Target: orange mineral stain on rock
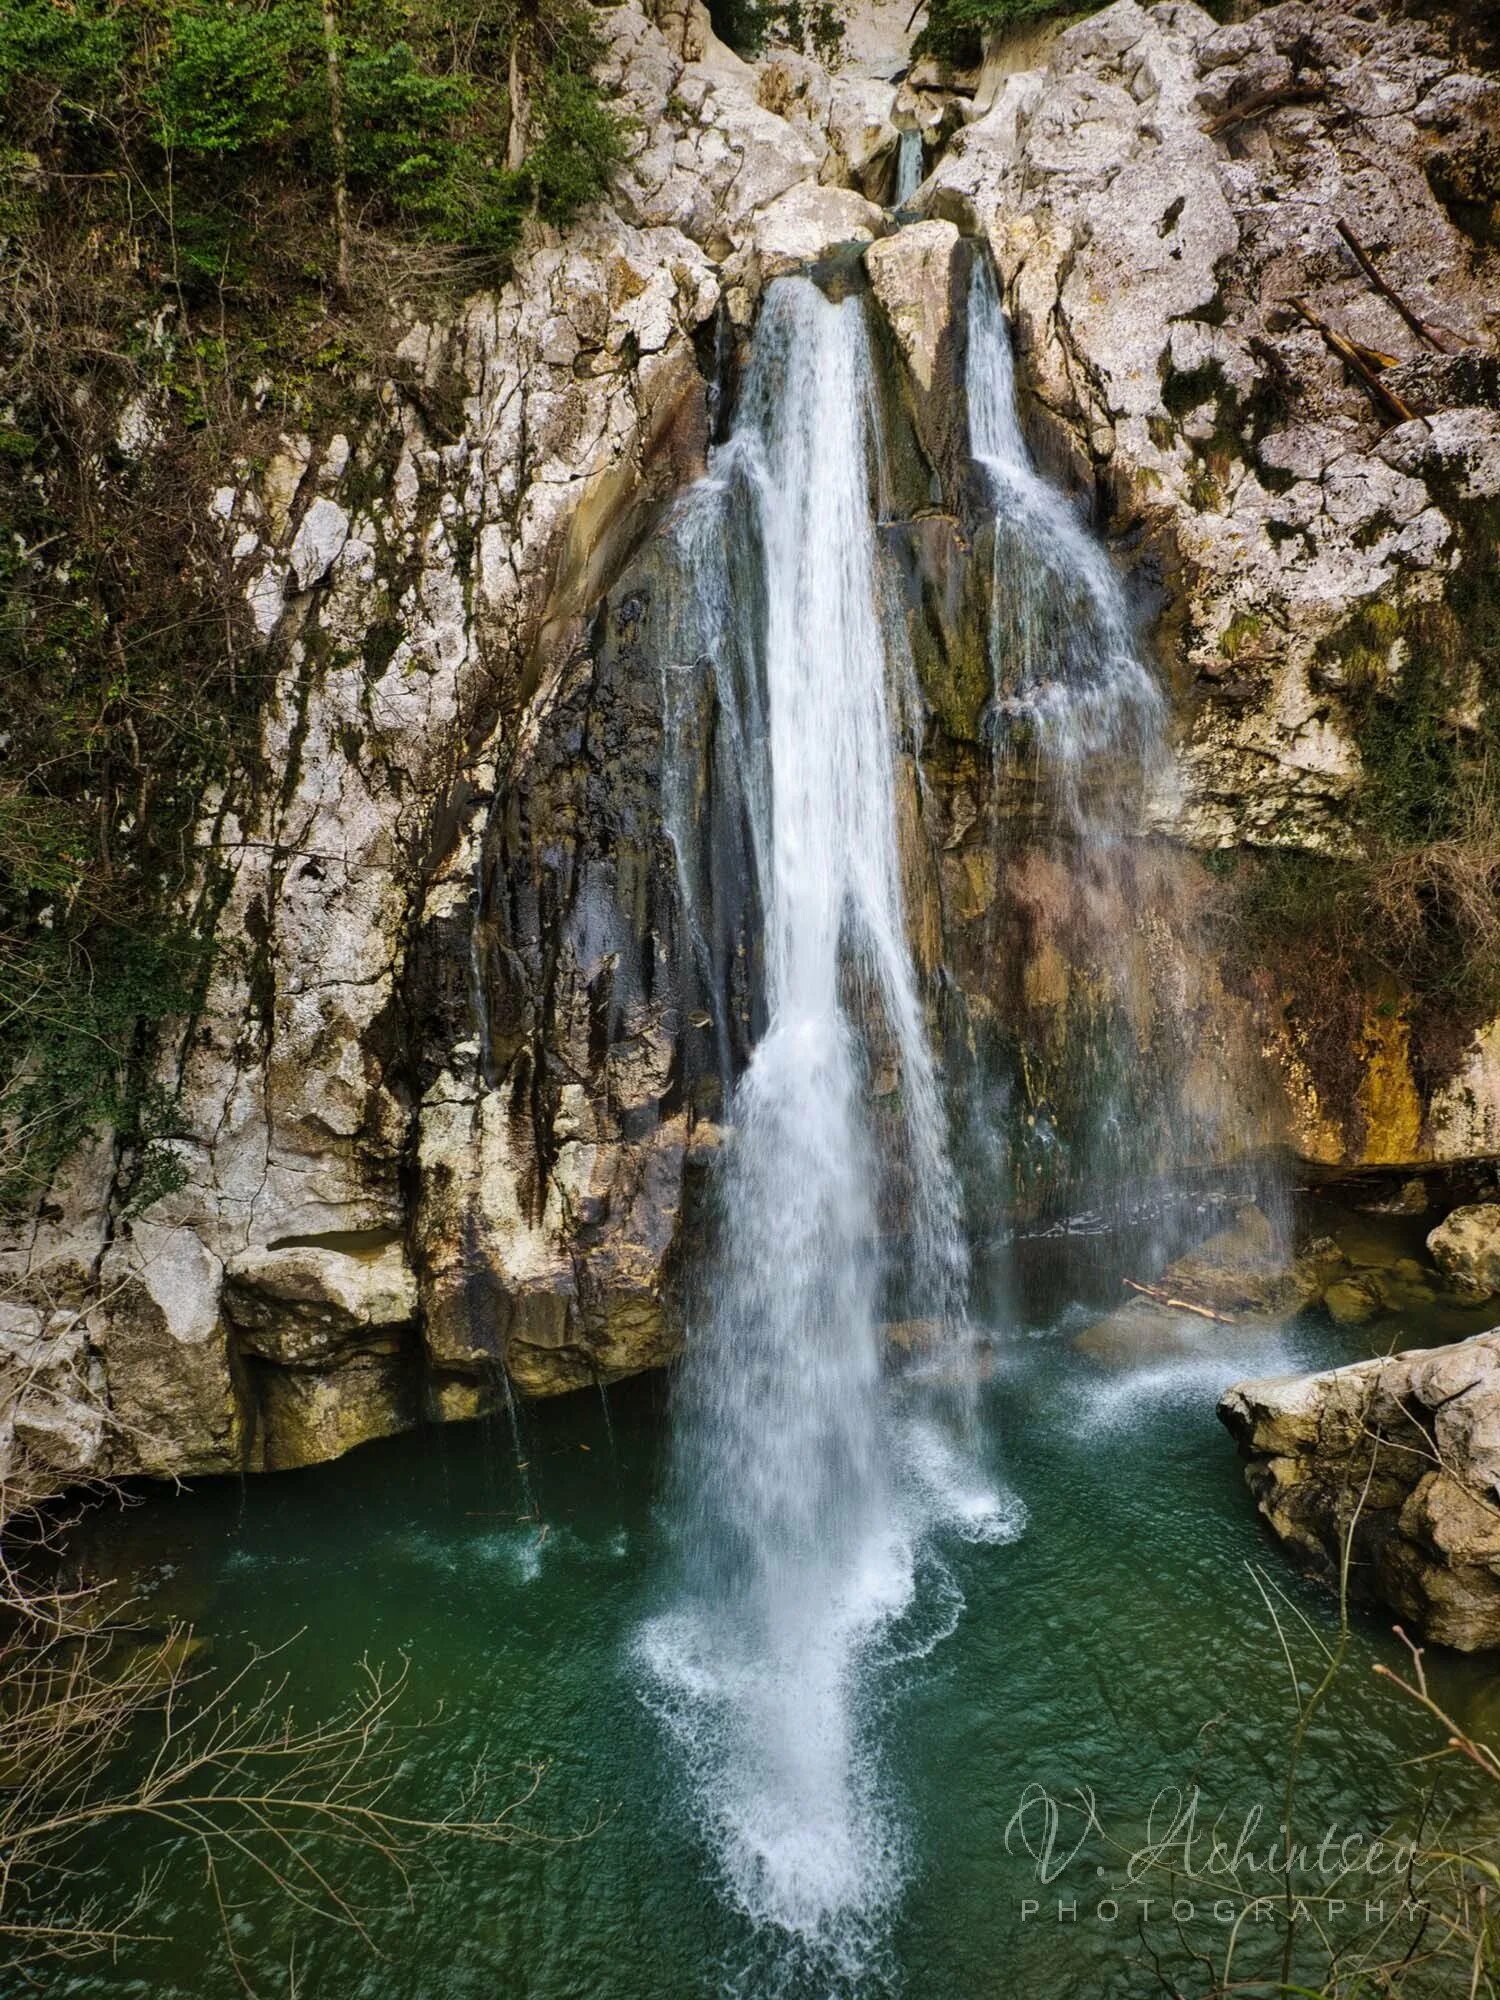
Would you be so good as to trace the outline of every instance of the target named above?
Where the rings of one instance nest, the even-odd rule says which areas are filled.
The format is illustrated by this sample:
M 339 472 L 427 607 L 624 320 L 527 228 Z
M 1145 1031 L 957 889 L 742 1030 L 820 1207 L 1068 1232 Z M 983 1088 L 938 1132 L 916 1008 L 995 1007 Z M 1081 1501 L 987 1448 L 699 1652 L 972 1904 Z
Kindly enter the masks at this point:
M 1356 1103 L 1364 1122 L 1363 1163 L 1371 1165 L 1403 1164 L 1422 1158 L 1423 1103 L 1412 1074 L 1409 1025 L 1401 1013 L 1372 1013 L 1366 1020 L 1363 1033 L 1365 1068 Z

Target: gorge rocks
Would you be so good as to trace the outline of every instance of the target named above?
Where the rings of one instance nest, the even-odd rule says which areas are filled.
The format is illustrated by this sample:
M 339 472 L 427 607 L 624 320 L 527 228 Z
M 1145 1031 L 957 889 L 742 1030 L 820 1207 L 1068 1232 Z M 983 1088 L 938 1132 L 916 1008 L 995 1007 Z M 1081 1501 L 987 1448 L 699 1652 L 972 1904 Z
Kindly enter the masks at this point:
M 1452 657 L 1436 670 L 1477 719 L 1472 693 L 1488 673 L 1484 616 L 1445 623 L 1465 565 L 1493 574 L 1493 527 L 1484 496 L 1498 466 L 1488 368 L 1500 329 L 1500 254 L 1446 160 L 1487 156 L 1500 103 L 1495 80 L 1456 69 L 1443 33 L 1380 11 L 1273 5 L 1227 27 L 1191 3 L 1144 7 L 1125 0 L 1065 29 L 1023 69 L 997 62 L 993 89 L 922 187 L 920 207 L 988 235 L 1006 288 L 1022 371 L 1035 396 L 1034 443 L 1073 483 L 1095 490 L 1147 600 L 1170 602 L 1160 634 L 1175 683 L 1176 757 L 1152 815 L 1193 848 L 1281 848 L 1335 858 L 1360 852 L 1362 797 L 1376 770 L 1367 707 L 1425 670 L 1439 626 Z M 1418 1047 L 1404 995 L 1378 993 L 1345 1035 L 1360 1055 L 1340 1072 L 1313 1026 L 1327 1015 L 1327 987 L 1299 990 L 1295 965 L 1259 993 L 1259 1036 L 1277 1052 L 1296 1150 L 1329 1163 L 1464 1159 L 1500 1145 L 1500 1077 L 1492 1024 L 1468 1018 L 1437 1056 Z M 1392 356 L 1391 382 L 1409 382 L 1414 420 L 1392 425 L 1293 301 L 1329 327 Z M 1345 222 L 1432 336 L 1425 340 L 1369 281 L 1338 229 Z
M 913 224 L 868 250 L 863 261 L 873 290 L 891 324 L 914 383 L 925 396 L 934 390 L 940 351 L 953 343 L 961 299 L 955 298 L 955 278 L 962 265 L 959 255 L 959 233 L 953 225 L 938 220 Z
M 850 189 L 816 185 L 805 185 L 790 189 L 757 215 L 752 235 L 761 278 L 765 283 L 788 271 L 819 262 L 847 244 L 870 242 L 885 226 L 882 211 Z
M 627 120 L 628 156 L 610 200 L 559 239 L 537 228 L 503 288 L 447 303 L 397 298 L 383 367 L 347 387 L 334 425 L 285 438 L 260 469 L 228 467 L 212 513 L 271 673 L 262 722 L 263 789 L 205 802 L 220 950 L 201 1010 L 161 1057 L 182 1184 L 140 1217 L 123 1216 L 108 1145 L 3 1249 L 23 1343 L 52 1338 L 57 1300 L 78 1317 L 55 1393 L 32 1385 L 5 1439 L 53 1427 L 47 1479 L 136 1470 L 182 1474 L 304 1462 L 429 1414 L 473 1414 L 507 1368 L 528 1394 L 579 1387 L 668 1359 L 679 1333 L 664 1306 L 699 1112 L 712 1124 L 719 1100 L 683 1101 L 680 1044 L 702 1003 L 676 987 L 675 862 L 661 826 L 662 658 L 628 650 L 648 575 L 617 594 L 618 667 L 594 655 L 598 612 L 668 502 L 702 471 L 718 378 L 771 270 L 879 232 L 884 218 L 842 176 L 878 182 L 894 86 L 867 75 L 832 81 L 812 64 L 775 90 L 715 40 L 699 5 L 650 18 L 632 4 L 600 11 L 605 80 Z
M 1427 1238 L 1428 1249 L 1439 1266 L 1446 1272 L 1460 1291 L 1480 1300 L 1500 1294 L 1500 1204 L 1482 1204 L 1457 1207 Z
M 201 1008 L 168 1042 L 158 1070 L 182 1184 L 135 1217 L 107 1136 L 3 1248 L 17 1316 L 0 1354 L 0 1447 L 58 1480 L 100 1471 L 186 1474 L 307 1461 L 426 1415 L 473 1415 L 510 1379 L 527 1394 L 594 1386 L 673 1355 L 682 1244 L 733 1077 L 755 1035 L 759 931 L 724 702 L 686 626 L 657 532 L 721 435 L 747 330 L 775 273 L 845 247 L 837 282 L 869 286 L 889 444 L 878 528 L 893 628 L 905 630 L 900 842 L 913 951 L 931 981 L 969 1158 L 1005 1156 L 1006 1198 L 1047 1201 L 1090 1092 L 1150 1154 L 1205 1164 L 1281 1139 L 1332 1165 L 1500 1150 L 1500 1027 L 1482 1032 L 1442 1077 L 1416 1072 L 1399 1007 L 1352 1028 L 1345 1106 L 1277 996 L 1230 993 L 1205 928 L 1214 885 L 1185 848 L 1268 844 L 1344 853 L 1364 764 L 1348 709 L 1354 683 L 1399 679 L 1414 607 L 1434 601 L 1496 473 L 1483 349 L 1495 327 L 1493 251 L 1469 233 L 1493 90 L 1436 55 L 1427 29 L 1288 5 L 1224 29 L 1194 6 L 1120 4 L 988 67 L 972 101 L 939 76 L 897 98 L 903 8 L 861 10 L 858 68 L 833 76 L 802 56 L 746 64 L 716 42 L 700 5 L 599 9 L 607 84 L 631 124 L 612 197 L 561 238 L 536 228 L 505 285 L 467 298 L 393 297 L 391 338 L 331 411 L 225 475 L 211 512 L 265 667 L 258 787 L 204 799 L 202 891 L 222 943 Z M 1012 314 L 1036 451 L 1113 530 L 1174 690 L 1174 749 L 1140 814 L 1080 877 L 1023 757 L 996 757 L 987 598 L 995 567 L 992 511 L 970 472 L 963 390 L 966 289 L 979 237 L 993 249 Z M 1395 356 L 1420 418 L 1387 431 L 1287 297 Z M 1352 266 L 1333 225 L 1346 212 L 1424 315 L 1472 348 L 1429 354 Z M 949 145 L 922 190 L 927 218 L 897 233 L 871 203 L 893 184 L 896 118 Z M 671 813 L 705 829 L 718 928 L 690 936 Z M 1305 73 L 1325 93 L 1208 131 L 1271 81 Z
M 1488 1333 L 1451 1346 L 1390 1356 L 1323 1373 L 1239 1383 L 1222 1398 L 1218 1413 L 1247 1460 L 1246 1479 L 1262 1516 L 1292 1554 L 1329 1583 L 1336 1583 L 1344 1544 L 1351 1543 L 1350 1588 L 1354 1597 L 1393 1610 L 1415 1634 L 1468 1652 L 1500 1645 L 1500 1333 Z
M 1360 778 L 1350 727 L 1317 684 L 1328 640 L 1354 607 L 1381 597 L 1418 601 L 1438 590 L 1455 534 L 1432 490 L 1392 461 L 1401 449 L 1310 328 L 1281 302 L 1297 296 L 1354 338 L 1416 361 L 1424 346 L 1362 276 L 1336 233 L 1338 219 L 1355 220 L 1420 312 L 1481 345 L 1497 319 L 1494 260 L 1459 232 L 1424 178 L 1423 110 L 1450 76 L 1446 53 L 1414 32 L 1297 5 L 1271 7 L 1228 29 L 1189 3 L 1145 9 L 1123 0 L 1058 37 L 1041 72 L 1008 78 L 989 112 L 959 135 L 922 195 L 929 212 L 966 213 L 988 232 L 1011 297 L 1022 354 L 1034 391 L 1108 490 L 1117 519 L 1152 544 L 1184 593 L 1183 663 L 1200 682 L 1179 759 L 1184 788 L 1171 809 L 1175 826 L 1197 844 L 1252 838 L 1337 852 L 1347 838 L 1340 809 Z M 1214 119 L 1296 72 L 1316 75 L 1317 95 L 1216 132 Z M 1353 127 L 1338 122 L 1343 106 L 1360 107 Z

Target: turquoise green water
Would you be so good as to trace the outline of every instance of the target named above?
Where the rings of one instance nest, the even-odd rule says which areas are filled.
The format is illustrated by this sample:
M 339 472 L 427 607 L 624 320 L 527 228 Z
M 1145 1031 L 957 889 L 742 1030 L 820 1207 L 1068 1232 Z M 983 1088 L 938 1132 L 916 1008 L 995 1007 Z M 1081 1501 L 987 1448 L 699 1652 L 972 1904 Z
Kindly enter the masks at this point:
M 1107 1369 L 1073 1350 L 1068 1335 L 1089 1319 L 1095 1244 L 1035 1250 L 984 1394 L 992 1464 L 1028 1508 L 1026 1531 L 1010 1546 L 940 1545 L 866 1689 L 864 1719 L 903 1840 L 903 1891 L 849 1964 L 810 1960 L 724 1905 L 633 1657 L 634 1638 L 665 1592 L 654 1504 L 665 1436 L 666 1385 L 643 1380 L 598 1399 L 576 1398 L 525 1412 L 523 1451 L 544 1528 L 516 1519 L 523 1501 L 508 1428 L 490 1423 L 410 1435 L 305 1473 L 157 1496 L 94 1529 L 95 1557 L 143 1578 L 153 1604 L 192 1617 L 218 1670 L 281 1642 L 300 1713 L 327 1712 L 352 1685 L 357 1660 L 410 1658 L 411 1713 L 444 1712 L 417 1740 L 401 1789 L 413 1806 L 441 1804 L 476 1755 L 500 1770 L 548 1761 L 526 1821 L 546 1839 L 444 1850 L 441 1876 L 420 1878 L 413 1908 L 376 1909 L 370 1928 L 381 1953 L 274 1904 L 252 1904 L 235 1919 L 237 1945 L 275 1991 L 348 2000 L 482 2000 L 858 1994 L 1040 2000 L 1156 1992 L 1147 1949 L 1179 1953 L 1165 1882 L 1125 1883 L 1119 1853 L 1140 1847 L 1156 1795 L 1199 1779 L 1201 1825 L 1220 1812 L 1235 1832 L 1258 1806 L 1268 1832 L 1277 1819 L 1292 1713 L 1280 1646 L 1250 1573 L 1262 1564 L 1325 1638 L 1336 1626 L 1330 1599 L 1294 1578 L 1258 1528 L 1232 1447 L 1212 1414 L 1217 1389 L 1240 1374 L 1349 1357 L 1357 1341 L 1310 1325 L 1265 1348 L 1215 1327 L 1192 1362 Z M 1419 1777 L 1402 1762 L 1432 1743 L 1430 1728 L 1370 1678 L 1371 1660 L 1396 1654 L 1378 1621 L 1357 1620 L 1349 1668 L 1308 1734 L 1299 1833 L 1376 1834 L 1415 1797 Z M 84 1997 L 227 2000 L 235 1986 L 195 1864 L 169 1856 L 151 1916 L 173 1941 L 129 1947 L 111 1969 L 67 1973 L 58 1990 Z M 1036 1879 L 1042 1805 L 1015 1821 L 1028 1787 L 1092 1789 L 1103 1831 L 1048 1884 Z M 1500 1692 L 1488 1667 L 1452 1659 L 1439 1667 L 1440 1690 L 1480 1727 L 1500 1728 Z M 107 1858 L 109 1884 L 122 1890 L 162 1854 L 123 1844 Z M 1223 1928 L 1202 1895 L 1186 1931 L 1213 1949 Z M 388 1880 L 356 1864 L 355 1883 L 372 1905 L 391 1900 Z M 1062 1821 L 1058 1862 L 1078 1834 Z

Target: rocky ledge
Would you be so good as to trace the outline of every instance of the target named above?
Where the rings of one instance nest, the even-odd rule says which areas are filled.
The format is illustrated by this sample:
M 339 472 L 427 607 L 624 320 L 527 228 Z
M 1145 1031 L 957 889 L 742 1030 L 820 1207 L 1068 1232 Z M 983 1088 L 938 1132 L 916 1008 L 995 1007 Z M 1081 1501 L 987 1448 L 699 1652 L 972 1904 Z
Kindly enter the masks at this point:
M 1116 2 L 1054 40 L 999 53 L 971 98 L 870 47 L 837 74 L 783 51 L 752 67 L 716 42 L 700 0 L 632 0 L 600 12 L 604 82 L 630 127 L 613 194 L 561 238 L 537 226 L 503 286 L 464 298 L 394 296 L 380 361 L 255 461 L 227 462 L 209 514 L 266 686 L 254 783 L 208 790 L 198 837 L 219 945 L 199 1008 L 164 1035 L 155 1073 L 179 1185 L 138 1212 L 129 1147 L 102 1131 L 0 1244 L 0 1477 L 33 1490 L 124 1473 L 179 1476 L 310 1463 L 423 1419 L 474 1416 L 509 1384 L 528 1396 L 601 1385 L 670 1359 L 683 1333 L 674 1295 L 699 1186 L 755 1026 L 757 920 L 734 789 L 710 675 L 676 667 L 681 602 L 655 530 L 720 431 L 767 281 L 807 260 L 867 286 L 893 479 L 881 553 L 922 701 L 901 769 L 904 896 L 965 1151 L 1038 1205 L 1114 1091 L 1149 1160 L 1209 1167 L 1276 1145 L 1337 1171 L 1475 1161 L 1500 1151 L 1500 1021 L 1464 1021 L 1419 1063 L 1406 995 L 1380 992 L 1331 1023 L 1327 986 L 1304 968 L 1220 976 L 1217 879 L 1197 850 L 1276 848 L 1335 857 L 1359 846 L 1362 701 L 1398 691 L 1430 615 L 1447 620 L 1442 730 L 1476 735 L 1484 664 L 1447 592 L 1491 563 L 1500 463 L 1491 351 L 1500 328 L 1500 260 L 1488 179 L 1500 92 L 1405 14 L 1281 4 L 1228 28 L 1194 5 Z M 974 257 L 992 252 L 1037 453 L 1107 533 L 1172 701 L 1172 768 L 1087 894 L 988 737 L 990 549 L 968 465 L 963 297 Z M 680 809 L 703 828 L 726 906 L 703 974 L 668 818 Z M 1389 360 L 1413 420 L 1391 425 L 1294 302 Z M 1347 219 L 1445 349 L 1431 350 L 1353 259 L 1337 224 Z M 888 214 L 902 129 L 924 133 L 928 175 L 901 229 Z M 1340 1299 L 1346 1321 L 1393 1302 L 1355 1270 Z M 1242 1314 L 1244 1269 L 1206 1320 Z
M 1500 1647 L 1500 1328 L 1448 1346 L 1382 1357 L 1315 1374 L 1238 1383 L 1222 1397 L 1217 1411 L 1247 1460 L 1246 1477 L 1261 1514 L 1292 1555 L 1336 1588 L 1346 1546 L 1350 1596 L 1359 1602 L 1387 1607 L 1425 1638 L 1466 1652 Z

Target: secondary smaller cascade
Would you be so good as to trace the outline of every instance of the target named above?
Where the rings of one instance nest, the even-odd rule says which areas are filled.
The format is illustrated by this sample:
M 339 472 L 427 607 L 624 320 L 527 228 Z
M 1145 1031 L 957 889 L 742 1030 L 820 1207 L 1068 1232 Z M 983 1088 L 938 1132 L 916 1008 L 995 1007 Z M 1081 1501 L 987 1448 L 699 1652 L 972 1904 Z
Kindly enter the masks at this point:
M 1205 1080 L 1170 967 L 1192 955 L 1195 897 L 1191 858 L 1151 835 L 1151 820 L 1172 796 L 1166 699 L 1142 652 L 1122 577 L 1072 500 L 1037 469 L 1023 434 L 1009 329 L 989 259 L 974 259 L 968 294 L 967 388 L 970 449 L 994 510 L 989 640 L 992 694 L 989 722 L 997 777 L 1028 773 L 1035 786 L 1035 820 L 1020 827 L 997 816 L 996 841 L 1013 856 L 1022 840 L 1064 879 L 1068 954 L 1078 1006 L 1069 1021 L 1073 1125 L 1059 1159 L 1062 1185 L 1109 1210 L 1170 1208 L 1174 1187 L 1225 1165 L 1282 1228 L 1280 1175 L 1255 1161 L 1249 1114 L 1223 1073 Z
M 995 697 L 992 725 L 999 739 L 1024 724 L 1036 737 L 1038 752 L 1064 779 L 1075 779 L 1088 759 L 1109 752 L 1141 767 L 1159 760 L 1166 711 L 1160 689 L 1139 655 L 1121 582 L 1101 542 L 1090 533 L 1067 496 L 1037 471 L 1021 429 L 1010 335 L 989 260 L 976 254 L 969 288 L 967 391 L 971 453 L 985 476 L 994 508 L 994 561 L 990 605 L 990 651 Z
M 917 129 L 901 130 L 898 141 L 895 185 L 893 206 L 898 209 L 904 207 L 916 193 L 923 177 L 924 149 L 921 133 Z

